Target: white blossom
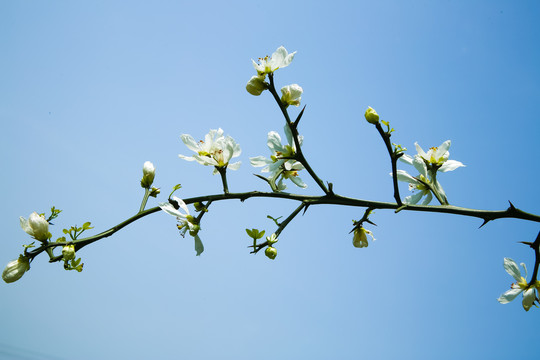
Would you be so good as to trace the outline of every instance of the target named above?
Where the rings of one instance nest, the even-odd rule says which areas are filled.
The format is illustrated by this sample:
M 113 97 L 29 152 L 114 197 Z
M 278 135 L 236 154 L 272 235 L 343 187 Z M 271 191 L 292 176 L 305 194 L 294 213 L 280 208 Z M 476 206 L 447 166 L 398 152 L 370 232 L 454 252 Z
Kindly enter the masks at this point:
M 173 195 L 172 200 L 178 205 L 179 209 L 178 209 L 169 202 L 159 203 L 159 207 L 166 213 L 175 217 L 176 217 L 179 223 L 177 226 L 183 237 L 187 231 L 194 238 L 196 255 L 198 256 L 204 251 L 204 247 L 202 242 L 198 234 L 200 227 L 195 218 L 190 215 L 189 209 L 183 200 Z M 180 208 L 183 212 L 179 211 Z
M 260 171 L 264 173 L 269 172 L 270 174 L 269 179 L 279 177 L 278 190 L 283 190 L 287 187 L 283 182 L 284 179 L 290 179 L 296 185 L 303 188 L 308 187 L 297 174 L 305 168 L 302 164 L 294 159 L 296 151 L 296 147 L 294 143 L 292 133 L 288 125 L 285 125 L 284 130 L 289 144 L 283 145 L 280 135 L 274 131 L 268 132 L 267 144 L 271 152 L 271 156 L 267 158 L 263 156 L 259 156 L 250 158 L 251 166 L 264 168 Z M 298 135 L 298 142 L 300 146 L 303 141 L 303 137 Z
M 237 144 L 233 138 L 229 136 L 225 137 L 223 134 L 223 130 L 221 128 L 217 130 L 211 130 L 205 137 L 205 139 L 198 142 L 189 134 L 182 134 L 181 139 L 188 148 L 196 153 L 196 154 L 190 157 L 180 154 L 179 157 L 188 161 L 196 161 L 201 164 L 207 166 L 215 166 L 214 175 L 218 172 L 217 168 L 226 168 L 236 170 L 240 167 L 241 162 L 229 163 L 232 158 L 237 157 L 241 154 L 241 149 L 239 144 Z
M 507 291 L 497 299 L 500 303 L 505 304 L 510 302 L 516 298 L 521 293 L 523 293 L 522 307 L 527 311 L 532 307 L 536 298 L 536 292 L 540 287 L 540 283 L 538 280 L 535 284 L 529 285 L 526 280 L 527 274 L 527 270 L 524 263 L 520 263 L 525 272 L 525 277 L 522 277 L 518 266 L 516 262 L 510 258 L 504 258 L 504 262 L 503 265 L 507 273 L 513 277 L 517 281 L 511 285 L 511 289 Z
M 464 167 L 465 165 L 459 161 L 453 160 L 448 160 L 450 154 L 448 150 L 451 144 L 451 140 L 447 140 L 438 147 L 433 147 L 429 149 L 427 153 L 423 150 L 417 142 L 415 142 L 415 146 L 419 157 L 424 161 L 429 169 L 433 168 L 433 167 L 437 168 L 437 171 L 444 172 L 452 171 L 460 167 Z M 413 166 L 413 158 L 409 155 L 405 154 L 399 159 Z
M 264 75 L 272 73 L 278 69 L 283 68 L 289 65 L 292 61 L 296 52 L 296 51 L 290 54 L 287 51 L 283 46 L 280 46 L 272 55 L 271 57 L 266 56 L 266 57 L 258 59 L 258 63 L 252 60 L 253 65 L 259 76 L 260 75 Z

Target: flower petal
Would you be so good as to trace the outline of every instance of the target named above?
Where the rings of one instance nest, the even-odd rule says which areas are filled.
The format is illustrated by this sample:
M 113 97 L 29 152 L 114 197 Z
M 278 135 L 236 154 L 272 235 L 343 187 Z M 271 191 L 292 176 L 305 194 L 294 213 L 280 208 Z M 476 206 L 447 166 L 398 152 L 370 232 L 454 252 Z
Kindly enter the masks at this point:
M 523 294 L 523 299 L 522 304 L 524 309 L 527 311 L 531 308 L 536 298 L 535 289 L 536 288 L 530 288 L 526 290 L 525 290 Z
M 504 258 L 504 262 L 503 265 L 507 273 L 513 277 L 518 283 L 522 281 L 521 273 L 517 264 L 513 259 L 509 258 Z
M 464 167 L 466 166 L 462 163 L 458 161 L 454 160 L 447 160 L 438 170 L 438 171 L 443 172 L 453 171 L 459 167 Z
M 516 298 L 522 291 L 523 290 L 519 288 L 517 289 L 511 289 L 507 291 L 503 294 L 497 299 L 501 304 L 505 304 L 510 302 Z
M 182 134 L 181 137 L 181 139 L 188 148 L 193 151 L 197 153 L 199 152 L 199 143 L 195 141 L 195 140 L 191 135 L 187 134 Z
M 196 256 L 199 256 L 204 250 L 204 246 L 198 234 L 194 236 L 194 240 L 195 246 Z

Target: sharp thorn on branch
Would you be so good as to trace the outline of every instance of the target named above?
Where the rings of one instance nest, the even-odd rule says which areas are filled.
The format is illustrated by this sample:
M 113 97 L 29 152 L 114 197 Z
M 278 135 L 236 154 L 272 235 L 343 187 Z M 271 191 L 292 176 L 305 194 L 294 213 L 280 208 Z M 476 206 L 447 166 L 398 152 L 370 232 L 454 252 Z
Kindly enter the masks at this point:
M 479 229 L 483 227 L 485 225 L 491 220 L 489 219 L 482 219 L 484 220 L 483 222 L 479 227 Z

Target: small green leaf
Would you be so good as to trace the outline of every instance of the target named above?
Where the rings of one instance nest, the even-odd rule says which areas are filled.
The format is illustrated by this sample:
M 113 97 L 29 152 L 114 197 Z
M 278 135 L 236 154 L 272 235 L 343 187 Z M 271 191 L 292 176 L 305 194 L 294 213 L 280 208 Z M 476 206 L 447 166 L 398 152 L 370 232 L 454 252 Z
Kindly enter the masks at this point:
M 248 234 L 249 237 L 254 238 L 253 231 L 248 229 L 245 229 L 247 234 Z
M 85 230 L 92 229 L 94 228 L 90 226 L 91 224 L 91 222 L 87 222 L 83 224 L 83 229 Z
M 69 232 L 67 229 L 63 229 L 63 233 L 66 234 L 70 233 Z

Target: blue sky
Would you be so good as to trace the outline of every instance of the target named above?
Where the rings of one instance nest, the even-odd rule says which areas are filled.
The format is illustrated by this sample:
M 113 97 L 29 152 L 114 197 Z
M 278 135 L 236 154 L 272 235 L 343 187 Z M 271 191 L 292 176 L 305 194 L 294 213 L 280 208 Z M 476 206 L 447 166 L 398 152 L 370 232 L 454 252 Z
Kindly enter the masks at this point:
M 209 129 L 222 128 L 242 145 L 242 168 L 229 172 L 229 187 L 236 192 L 266 189 L 249 164 L 250 156 L 267 155 L 266 136 L 271 129 L 282 133 L 283 119 L 268 93 L 256 98 L 245 92 L 245 83 L 255 73 L 250 59 L 271 54 L 279 45 L 298 52 L 292 64 L 276 73 L 276 85 L 301 84 L 306 111 L 300 126 L 306 156 L 321 179 L 332 182 L 338 195 L 392 202 L 390 163 L 375 129 L 363 120 L 364 110 L 370 105 L 397 130 L 391 139 L 413 151 L 416 140 L 426 149 L 452 139 L 451 157 L 468 165 L 439 177 L 451 204 L 479 209 L 505 209 L 509 200 L 524 211 L 539 213 L 537 146 L 540 92 L 539 5 L 536 1 L 381 1 L 283 2 L 143 1 L 43 2 L 3 2 L 0 6 L 1 79 L 0 84 L 1 153 L 4 167 L 3 188 L 1 263 L 16 258 L 30 238 L 20 229 L 18 217 L 56 207 L 64 210 L 51 230 L 56 238 L 64 227 L 91 221 L 96 234 L 117 224 L 137 212 L 143 193 L 139 184 L 142 164 L 149 159 L 157 168 L 155 185 L 161 187 L 163 201 L 174 184 L 182 183 L 181 198 L 221 192 L 221 180 L 209 168 L 178 159 L 177 154 L 190 154 L 179 138 L 184 132 L 201 139 Z M 533 267 L 533 253 L 517 241 L 532 241 L 538 232 L 538 224 L 506 219 L 493 222 L 478 231 L 479 220 L 449 215 L 378 211 L 370 218 L 379 226 L 370 228 L 378 239 L 363 250 L 351 246 L 351 220 L 362 218 L 363 209 L 332 206 L 311 207 L 303 217 L 296 218 L 281 235 L 276 260 L 250 255 L 245 228 L 274 229 L 266 216 L 286 216 L 298 206 L 292 201 L 254 199 L 215 203 L 201 225 L 206 251 L 196 258 L 191 239 L 178 237 L 174 219 L 158 212 L 79 252 L 85 264 L 83 273 L 68 272 L 40 257 L 20 282 L 0 285 L 2 330 L 0 356 L 9 359 L 150 359 L 332 359 L 411 359 L 502 358 L 534 354 L 539 310 L 524 312 L 519 301 L 503 306 L 495 300 L 513 281 L 501 266 L 505 256 Z M 301 194 L 321 195 L 315 183 L 304 176 L 308 189 L 288 189 Z

